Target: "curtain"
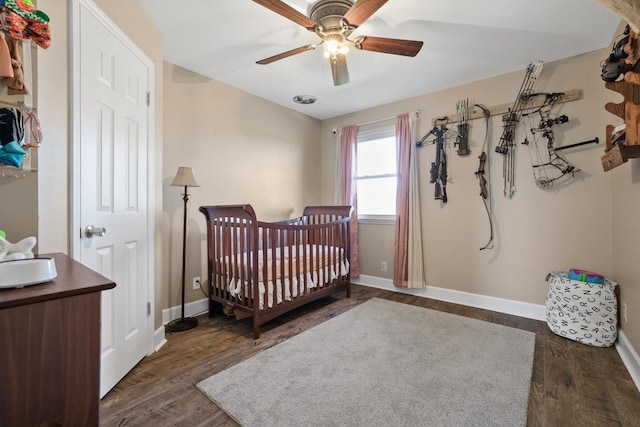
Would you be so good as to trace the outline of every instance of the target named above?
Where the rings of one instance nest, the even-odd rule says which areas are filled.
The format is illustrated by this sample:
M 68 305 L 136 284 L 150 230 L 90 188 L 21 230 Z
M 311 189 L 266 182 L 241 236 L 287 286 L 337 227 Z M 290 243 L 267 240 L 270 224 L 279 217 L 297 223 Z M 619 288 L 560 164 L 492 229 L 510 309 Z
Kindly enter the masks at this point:
M 357 125 L 342 128 L 340 142 L 340 156 L 338 176 L 339 180 L 338 191 L 336 192 L 340 198 L 337 202 L 344 205 L 351 205 L 353 208 L 350 224 L 350 239 L 351 243 L 350 256 L 350 273 L 352 277 L 358 277 L 360 273 L 359 266 L 359 259 L 357 209 L 357 199 L 355 178 L 356 170 L 357 142 Z
M 413 142 L 417 140 L 417 133 L 419 121 L 417 113 L 398 115 L 396 121 L 396 140 L 398 152 L 398 177 L 396 205 L 396 217 L 394 247 L 394 267 L 393 284 L 398 287 L 419 288 L 426 288 L 422 240 L 422 231 L 417 156 L 416 148 Z

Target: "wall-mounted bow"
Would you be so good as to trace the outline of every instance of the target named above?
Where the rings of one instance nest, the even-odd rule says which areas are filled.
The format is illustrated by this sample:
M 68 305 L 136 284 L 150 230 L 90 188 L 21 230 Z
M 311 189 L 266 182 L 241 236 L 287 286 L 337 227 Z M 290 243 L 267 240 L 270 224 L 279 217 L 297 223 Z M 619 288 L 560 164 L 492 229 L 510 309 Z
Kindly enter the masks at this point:
M 478 169 L 475 173 L 479 183 L 480 189 L 480 194 L 487 213 L 490 229 L 490 237 L 488 242 L 479 250 L 490 249 L 494 249 L 494 236 L 492 215 L 490 194 L 489 193 L 489 186 L 486 177 L 486 173 L 488 168 L 489 130 L 490 110 L 482 104 L 476 104 L 476 106 L 482 110 L 485 120 L 485 136 L 484 141 L 479 158 L 479 164 Z

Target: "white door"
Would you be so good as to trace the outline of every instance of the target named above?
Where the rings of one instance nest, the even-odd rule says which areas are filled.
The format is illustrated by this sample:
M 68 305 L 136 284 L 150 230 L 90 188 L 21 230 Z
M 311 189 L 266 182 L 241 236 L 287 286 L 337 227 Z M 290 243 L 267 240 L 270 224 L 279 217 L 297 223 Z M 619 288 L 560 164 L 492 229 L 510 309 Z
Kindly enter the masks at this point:
M 75 127 L 79 140 L 76 156 L 79 169 L 78 182 L 75 194 L 79 214 L 75 257 L 81 262 L 116 282 L 116 288 L 102 293 L 101 380 L 101 398 L 137 364 L 149 351 L 150 336 L 149 314 L 149 271 L 151 244 L 150 234 L 148 162 L 149 136 L 148 126 L 149 118 L 148 94 L 151 69 L 139 57 L 139 52 L 133 52 L 122 39 L 122 35 L 115 36 L 113 24 L 103 22 L 104 17 L 80 0 L 77 19 L 79 38 L 75 61 L 78 82 L 76 98 L 80 116 Z M 92 237 L 87 232 L 87 226 L 95 227 Z

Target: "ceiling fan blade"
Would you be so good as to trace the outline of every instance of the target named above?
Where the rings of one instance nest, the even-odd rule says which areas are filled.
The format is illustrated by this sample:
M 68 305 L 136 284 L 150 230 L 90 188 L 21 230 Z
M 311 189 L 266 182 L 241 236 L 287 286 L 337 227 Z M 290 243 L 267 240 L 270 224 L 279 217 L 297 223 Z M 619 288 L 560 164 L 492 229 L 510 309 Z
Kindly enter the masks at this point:
M 415 57 L 423 46 L 423 42 L 419 41 L 396 39 L 365 36 L 360 36 L 354 41 L 354 45 L 359 49 L 369 51 L 374 51 L 384 53 Z
M 288 5 L 279 0 L 255 0 L 253 1 L 269 9 L 294 22 L 310 30 L 312 30 L 316 27 L 316 23 L 312 20 L 306 16 L 302 14 Z
M 332 74 L 333 76 L 334 86 L 337 86 L 345 84 L 349 82 L 349 75 L 347 66 L 346 62 L 346 58 L 344 54 L 337 54 L 330 58 Z
M 363 23 L 380 8 L 389 0 L 357 0 L 351 7 L 344 16 L 344 19 L 351 25 L 358 28 Z
M 315 49 L 318 46 L 315 44 L 311 45 L 308 45 L 278 54 L 268 58 L 266 58 L 256 62 L 257 64 L 264 65 L 269 64 L 278 60 L 286 58 L 294 55 L 300 53 Z

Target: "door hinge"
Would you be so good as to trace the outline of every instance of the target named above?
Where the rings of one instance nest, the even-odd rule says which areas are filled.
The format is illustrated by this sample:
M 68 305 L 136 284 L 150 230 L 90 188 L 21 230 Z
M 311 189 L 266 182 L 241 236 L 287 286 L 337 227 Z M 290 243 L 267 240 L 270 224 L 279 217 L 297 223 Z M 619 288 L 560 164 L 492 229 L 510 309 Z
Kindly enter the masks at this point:
M 151 303 L 149 302 L 147 302 L 147 316 L 150 316 L 151 314 Z
M 150 106 L 150 101 L 151 103 L 150 99 L 151 95 L 150 92 L 147 92 L 146 100 L 147 104 L 147 106 Z

